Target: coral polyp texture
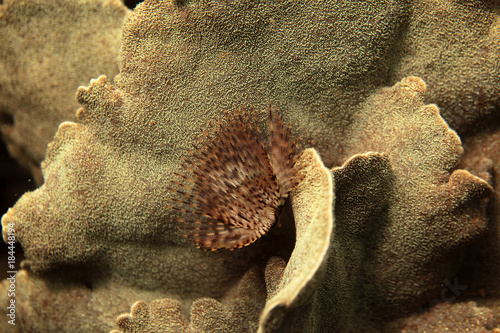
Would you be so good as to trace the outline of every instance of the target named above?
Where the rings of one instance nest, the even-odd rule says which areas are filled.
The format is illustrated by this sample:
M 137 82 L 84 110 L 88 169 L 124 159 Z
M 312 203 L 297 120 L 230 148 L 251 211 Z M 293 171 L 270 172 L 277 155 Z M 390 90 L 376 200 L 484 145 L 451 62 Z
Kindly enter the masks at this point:
M 375 1 L 369 2 L 309 1 L 145 1 L 125 18 L 118 60 L 119 74 L 104 71 L 76 91 L 76 99 L 81 107 L 74 118 L 60 124 L 42 162 L 43 186 L 25 194 L 1 217 L 5 242 L 12 227 L 26 257 L 16 277 L 16 326 L 7 323 L 9 280 L 0 284 L 0 331 L 5 332 L 322 332 L 452 332 L 477 329 L 489 333 L 499 329 L 500 261 L 498 174 L 500 159 L 498 152 L 499 4 L 486 1 Z M 0 29 L 14 35 L 0 44 L 11 56 L 2 60 L 1 105 L 27 135 L 17 144 L 29 146 L 38 131 L 20 119 L 24 107 L 42 99 L 27 93 L 32 85 L 47 86 L 50 80 L 37 73 L 23 81 L 9 64 L 31 49 L 32 59 L 51 59 L 25 43 L 12 48 L 19 36 L 13 32 L 40 20 L 39 31 L 50 28 L 45 15 L 57 15 L 62 27 L 70 26 L 76 12 L 66 8 L 89 8 L 91 1 L 9 1 L 1 6 Z M 208 231 L 225 232 L 228 224 L 253 222 L 263 213 L 270 230 L 249 246 L 241 238 L 233 243 Z M 102 1 L 75 29 L 79 34 L 102 25 L 97 17 L 106 16 L 113 26 L 120 27 L 127 12 L 117 1 Z M 182 238 L 179 219 L 198 222 L 189 212 L 208 216 L 211 226 Z M 67 91 L 55 89 L 43 99 L 61 107 L 71 106 Z M 48 53 L 59 59 L 78 62 L 81 56 L 58 47 Z M 246 192 L 251 192 L 252 212 L 236 218 Z M 37 42 L 50 48 L 58 44 L 50 33 L 38 36 Z M 273 112 L 270 126 L 268 105 L 276 105 L 289 130 Z M 235 248 L 231 251 L 204 251 L 193 246 L 193 241 L 202 248 Z M 466 321 L 454 326 L 454 318 L 465 310 Z M 255 109 L 247 115 L 234 111 L 251 104 Z M 297 161 L 290 155 L 296 138 Z M 252 180 L 242 187 L 236 180 Z M 214 215 L 229 223 L 214 222 Z M 436 319 L 447 312 L 449 320 Z M 17 155 L 20 161 L 31 153 Z
M 252 117 L 254 110 L 235 110 L 234 114 L 226 113 L 226 127 L 219 123 L 217 128 L 213 128 L 212 133 L 203 132 L 204 138 L 200 140 L 196 147 L 190 151 L 190 156 L 181 164 L 184 174 L 174 174 L 180 179 L 172 181 L 176 188 L 171 188 L 180 198 L 171 199 L 176 205 L 172 207 L 188 216 L 179 220 L 182 224 L 179 228 L 184 231 L 184 236 L 194 241 L 198 247 L 207 250 L 234 249 L 249 245 L 267 233 L 275 224 L 282 207 L 290 191 L 300 180 L 294 167 L 297 157 L 293 156 L 295 144 L 291 142 L 290 131 L 277 112 L 269 108 L 269 154 L 265 149 L 261 134 L 255 124 L 252 127 Z
M 76 119 L 75 114 L 78 104 L 73 97 L 78 86 L 86 84 L 92 78 L 102 74 L 113 76 L 118 73 L 118 67 L 115 60 L 119 51 L 123 21 L 129 12 L 118 0 L 78 1 L 28 1 L 6 0 L 0 8 L 0 129 L 10 154 L 24 166 L 31 170 L 37 183 L 41 184 L 43 180 L 39 165 L 44 158 L 47 144 L 51 142 L 59 124 L 63 121 Z

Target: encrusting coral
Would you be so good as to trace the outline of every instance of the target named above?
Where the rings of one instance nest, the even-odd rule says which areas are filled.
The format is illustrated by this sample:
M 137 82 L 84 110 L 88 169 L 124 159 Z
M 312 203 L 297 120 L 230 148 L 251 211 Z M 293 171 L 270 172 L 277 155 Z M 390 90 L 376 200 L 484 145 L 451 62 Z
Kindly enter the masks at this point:
M 452 304 L 446 303 L 438 304 L 429 311 L 425 313 L 400 320 L 390 325 L 384 332 L 385 333 L 413 332 L 417 333 L 434 332 L 486 332 L 499 333 L 500 329 L 495 327 L 494 313 L 489 309 L 478 307 L 472 302 L 467 302 L 463 303 Z
M 429 87 L 426 96 L 426 102 L 438 104 L 443 117 L 451 127 L 461 135 L 467 135 L 493 123 L 500 123 L 500 95 L 497 88 L 500 84 L 500 67 L 497 62 L 500 51 L 500 26 L 498 2 L 473 0 L 471 1 L 415 1 L 409 19 L 401 47 L 402 58 L 396 67 L 394 78 L 399 81 L 410 73 L 423 79 Z
M 197 332 L 211 332 L 215 331 L 228 332 L 253 332 L 257 329 L 259 315 L 265 301 L 265 288 L 260 270 L 255 266 L 245 274 L 235 288 L 235 292 L 231 299 L 226 300 L 222 303 L 214 299 L 202 298 L 193 302 L 190 311 L 190 321 L 186 319 L 178 302 L 171 299 L 164 299 L 153 301 L 148 305 L 141 301 L 132 306 L 131 315 L 123 315 L 118 318 L 117 323 L 122 332 L 131 333 L 154 332 L 167 332 L 180 333 L 192 331 Z M 112 333 L 118 333 L 121 331 L 112 331 Z
M 452 280 L 463 267 L 461 257 L 474 240 L 490 236 L 488 253 L 476 252 L 494 264 L 490 252 L 498 249 L 498 235 L 488 234 L 487 199 L 492 193 L 491 170 L 496 164 L 460 159 L 463 150 L 459 137 L 442 119 L 436 106 L 429 103 L 438 84 L 429 86 L 403 69 L 422 60 L 410 58 L 415 41 L 401 46 L 399 42 L 409 30 L 412 36 L 425 35 L 419 22 L 429 2 L 371 2 L 365 6 L 355 2 L 279 2 L 145 1 L 126 19 L 119 59 L 120 74 L 111 82 L 103 75 L 77 90 L 77 100 L 82 106 L 75 121 L 61 124 L 42 165 L 44 183 L 39 189 L 25 194 L 2 218 L 2 226 L 12 225 L 27 257 L 16 279 L 17 331 L 59 331 L 104 332 L 119 328 L 121 332 L 183 331 L 208 332 L 220 331 L 265 332 L 383 331 L 389 322 L 411 315 L 440 295 L 443 281 Z M 291 128 L 291 136 L 303 153 L 297 162 L 304 180 L 292 190 L 276 228 L 250 245 L 234 251 L 205 252 L 197 249 L 178 234 L 178 213 L 169 208 L 176 193 L 167 190 L 175 173 L 183 173 L 178 161 L 187 154 L 210 121 L 224 121 L 227 110 L 254 104 L 257 124 L 267 143 L 266 106 L 276 104 Z M 480 24 L 491 51 L 498 47 L 498 14 L 492 9 Z M 486 10 L 478 1 L 465 6 L 449 1 L 446 10 L 464 13 L 465 21 Z M 481 123 L 480 116 L 470 116 L 455 109 L 443 111 L 462 130 L 461 122 Z M 476 78 L 475 85 L 490 90 L 492 81 L 483 74 Z M 487 97 L 487 117 L 496 119 L 495 99 Z M 476 282 L 487 289 L 497 267 Z M 492 76 L 496 70 L 487 59 L 482 70 Z M 458 87 L 452 84 L 443 96 L 448 102 Z M 484 326 L 490 330 L 499 325 L 495 317 Z M 464 33 L 464 47 L 475 37 Z M 0 305 L 10 300 L 1 292 Z M 13 330 L 5 322 L 0 328 Z
M 190 312 L 190 322 L 184 318 L 178 302 L 168 299 L 163 299 L 147 305 L 142 302 L 136 303 L 132 308 L 131 315 L 125 315 L 118 318 L 118 325 L 123 332 L 132 333 L 156 331 L 185 332 L 190 329 L 196 332 L 255 332 L 259 326 L 259 317 L 266 302 L 266 306 L 261 321 L 260 329 L 281 321 L 284 308 L 295 309 L 306 302 L 314 290 L 314 285 L 324 274 L 327 250 L 333 228 L 332 212 L 323 208 L 332 204 L 333 198 L 331 174 L 323 165 L 315 150 L 309 149 L 303 153 L 298 161 L 300 172 L 305 178 L 292 192 L 292 206 L 297 227 L 297 235 L 293 257 L 285 268 L 285 262 L 280 258 L 272 256 L 266 266 L 265 278 L 256 266 L 246 273 L 238 284 L 235 292 L 230 291 L 222 303 L 212 299 L 202 298 L 193 303 Z M 309 241 L 314 236 L 315 242 Z M 160 310 L 163 316 L 159 316 Z M 166 312 L 173 315 L 165 315 Z M 267 304 L 265 297 L 267 293 Z
M 51 142 L 59 124 L 63 121 L 76 120 L 75 115 L 78 105 L 74 98 L 74 93 L 78 86 L 85 84 L 92 78 L 102 74 L 113 76 L 119 72 L 115 60 L 118 54 L 123 22 L 129 11 L 117 0 L 81 1 L 48 0 L 40 1 L 28 1 L 6 0 L 0 9 L 0 128 L 10 153 L 14 157 L 24 166 L 31 170 L 37 183 L 43 183 L 40 165 L 44 158 L 47 144 Z
M 357 275 L 356 282 L 344 283 L 343 289 L 352 288 L 343 308 L 353 312 L 348 324 L 341 326 L 352 329 L 356 313 L 365 312 L 372 323 L 383 322 L 390 316 L 401 316 L 418 310 L 418 306 L 432 300 L 442 289 L 441 285 L 446 278 L 455 275 L 461 264 L 457 259 L 463 252 L 463 247 L 486 231 L 487 220 L 484 215 L 486 206 L 485 198 L 491 194 L 491 188 L 482 180 L 463 170 L 454 170 L 462 152 L 459 138 L 440 117 L 436 106 L 421 104 L 426 87 L 420 79 L 408 78 L 390 89 L 383 89 L 376 95 L 367 99 L 362 108 L 364 113 L 363 122 L 350 134 L 361 149 L 384 152 L 384 157 L 368 156 L 374 161 L 370 163 L 357 156 L 341 169 L 333 168 L 336 192 L 335 214 L 339 244 L 336 254 L 330 255 L 332 271 Z M 364 302 L 353 305 L 351 299 L 364 298 Z M 356 167 L 347 168 L 358 160 Z M 325 288 L 330 285 L 325 279 Z

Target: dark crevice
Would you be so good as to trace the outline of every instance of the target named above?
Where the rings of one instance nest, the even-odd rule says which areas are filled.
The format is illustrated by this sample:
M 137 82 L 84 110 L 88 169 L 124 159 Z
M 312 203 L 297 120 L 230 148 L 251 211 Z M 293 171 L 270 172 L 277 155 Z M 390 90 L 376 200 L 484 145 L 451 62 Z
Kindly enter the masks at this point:
M 128 8 L 133 10 L 139 3 L 143 2 L 143 0 L 124 0 L 124 5 Z
M 2 111 L 0 111 L 0 125 L 12 126 L 14 123 L 14 119 L 12 115 Z

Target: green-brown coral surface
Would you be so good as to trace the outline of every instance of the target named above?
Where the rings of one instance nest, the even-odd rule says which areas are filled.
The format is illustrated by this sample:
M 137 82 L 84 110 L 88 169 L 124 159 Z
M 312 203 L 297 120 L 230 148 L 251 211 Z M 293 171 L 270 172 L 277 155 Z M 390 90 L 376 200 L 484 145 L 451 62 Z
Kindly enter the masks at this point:
M 470 158 L 461 165 L 490 183 L 458 167 L 463 150 L 461 141 L 431 102 L 439 102 L 446 120 L 458 131 L 473 138 L 480 125 L 498 119 L 498 37 L 499 7 L 493 3 L 474 1 L 445 1 L 435 6 L 425 1 L 363 2 L 163 1 L 145 1 L 126 19 L 119 59 L 120 74 L 112 80 L 101 76 L 78 90 L 77 122 L 62 122 L 42 165 L 44 186 L 23 196 L 2 218 L 3 228 L 12 223 L 27 258 L 17 278 L 17 330 L 35 332 L 65 331 L 104 332 L 119 328 L 123 332 L 192 331 L 276 332 L 383 331 L 391 321 L 419 311 L 441 295 L 444 281 L 452 281 L 463 267 L 465 249 L 482 236 L 488 240 L 475 251 L 492 267 L 473 283 L 482 288 L 491 288 L 490 299 L 498 298 L 498 281 L 491 277 L 498 271 L 498 235 L 488 233 L 499 220 L 487 219 L 487 198 L 491 195 L 495 162 L 483 163 Z M 179 236 L 174 213 L 167 208 L 172 194 L 165 190 L 180 160 L 210 121 L 224 119 L 220 110 L 254 104 L 261 130 L 264 134 L 267 104 L 277 105 L 284 115 L 301 150 L 313 146 L 301 156 L 305 181 L 293 191 L 277 228 L 253 245 L 240 250 L 209 253 L 196 249 Z M 484 329 L 493 329 L 500 322 L 490 318 Z M 479 147 L 491 146 L 486 139 L 476 143 Z M 7 304 L 8 298 L 2 293 L 0 304 Z M 428 86 L 413 73 L 432 83 Z M 441 30 L 437 38 L 428 35 Z M 472 88 L 465 83 L 473 77 Z
M 74 91 L 93 77 L 103 74 L 114 76 L 119 72 L 115 60 L 119 50 L 123 22 L 128 11 L 118 0 L 78 1 L 55 0 L 51 1 L 14 1 L 4 1 L 0 9 L 0 128 L 10 153 L 14 157 L 23 165 L 31 170 L 37 183 L 41 184 L 43 180 L 40 169 L 40 163 L 44 158 L 47 145 L 53 138 L 59 124 L 66 120 L 75 121 L 75 112 L 78 106 L 74 98 Z

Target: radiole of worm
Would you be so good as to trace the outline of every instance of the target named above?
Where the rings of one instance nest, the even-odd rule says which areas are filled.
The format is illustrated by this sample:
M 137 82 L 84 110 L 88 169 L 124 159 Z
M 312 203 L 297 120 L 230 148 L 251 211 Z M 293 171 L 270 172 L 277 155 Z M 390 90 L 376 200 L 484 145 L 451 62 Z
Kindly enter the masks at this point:
M 269 107 L 269 141 L 266 149 L 260 132 L 255 120 L 255 111 L 251 109 L 237 109 L 231 113 L 224 111 L 225 122 L 220 121 L 208 131 L 203 131 L 201 138 L 182 163 L 181 173 L 175 173 L 170 190 L 177 194 L 170 200 L 174 203 L 170 208 L 180 212 L 187 217 L 181 220 L 179 228 L 184 232 L 184 236 L 193 241 L 201 249 L 209 250 L 241 248 L 252 243 L 264 235 L 275 225 L 282 206 L 289 193 L 302 179 L 295 165 L 298 157 L 294 156 L 295 142 L 290 142 L 290 129 L 285 124 L 277 110 Z

